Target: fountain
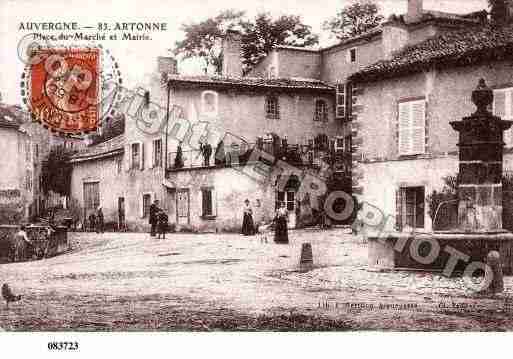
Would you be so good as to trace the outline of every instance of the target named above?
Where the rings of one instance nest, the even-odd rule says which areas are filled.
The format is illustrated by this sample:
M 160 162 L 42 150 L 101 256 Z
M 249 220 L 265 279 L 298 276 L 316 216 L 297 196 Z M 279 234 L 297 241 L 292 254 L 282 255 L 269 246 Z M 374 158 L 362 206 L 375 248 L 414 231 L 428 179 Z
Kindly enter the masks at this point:
M 513 234 L 502 228 L 502 198 L 503 132 L 511 127 L 513 123 L 492 115 L 487 109 L 493 101 L 493 91 L 485 85 L 485 81 L 481 79 L 477 88 L 472 94 L 472 100 L 478 110 L 470 116 L 450 123 L 454 130 L 459 133 L 459 169 L 457 193 L 458 197 L 458 225 L 455 229 L 430 233 L 387 233 L 369 237 L 369 264 L 373 267 L 392 269 L 409 269 L 435 271 L 442 271 L 447 275 L 464 271 L 472 263 L 486 263 L 487 254 L 493 251 L 499 252 L 503 272 L 507 275 L 513 274 Z

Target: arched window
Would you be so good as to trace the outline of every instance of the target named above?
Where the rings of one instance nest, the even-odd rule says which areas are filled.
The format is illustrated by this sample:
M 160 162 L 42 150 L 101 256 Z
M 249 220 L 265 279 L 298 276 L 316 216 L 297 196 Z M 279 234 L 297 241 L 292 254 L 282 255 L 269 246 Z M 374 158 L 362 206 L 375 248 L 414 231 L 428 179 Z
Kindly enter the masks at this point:
M 270 119 L 278 119 L 280 118 L 279 109 L 279 104 L 278 97 L 275 95 L 268 95 L 266 98 L 266 117 Z
M 325 100 L 319 99 L 318 98 L 315 102 L 315 106 L 314 121 L 328 121 L 328 106 Z
M 218 96 L 217 92 L 208 90 L 202 92 L 201 98 L 202 110 L 202 114 L 208 116 L 217 116 L 218 112 Z

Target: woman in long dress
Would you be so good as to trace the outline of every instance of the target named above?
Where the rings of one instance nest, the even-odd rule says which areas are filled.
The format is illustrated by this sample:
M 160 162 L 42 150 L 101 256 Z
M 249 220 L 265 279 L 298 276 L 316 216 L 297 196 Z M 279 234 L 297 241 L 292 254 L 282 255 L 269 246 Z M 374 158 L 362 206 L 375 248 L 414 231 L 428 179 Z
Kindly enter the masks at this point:
M 250 202 L 247 198 L 244 202 L 245 204 L 243 212 L 242 234 L 247 236 L 249 235 L 253 235 L 255 234 L 255 230 L 253 218 L 253 213 L 252 209 L 250 205 Z
M 284 244 L 289 244 L 288 237 L 288 229 L 287 225 L 288 219 L 288 212 L 285 206 L 285 203 L 282 202 L 276 212 L 275 221 L 275 240 L 274 238 L 275 243 Z

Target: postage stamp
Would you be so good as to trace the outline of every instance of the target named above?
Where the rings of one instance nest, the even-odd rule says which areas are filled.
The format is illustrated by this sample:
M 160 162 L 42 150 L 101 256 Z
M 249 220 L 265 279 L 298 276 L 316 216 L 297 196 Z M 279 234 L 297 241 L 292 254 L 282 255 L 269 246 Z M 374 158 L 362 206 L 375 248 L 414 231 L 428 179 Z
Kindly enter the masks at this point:
M 30 65 L 30 106 L 35 120 L 54 131 L 68 134 L 79 133 L 87 133 L 96 130 L 99 124 L 99 88 L 100 50 L 95 48 L 73 48 L 53 49 L 41 49 L 36 52 L 40 60 Z

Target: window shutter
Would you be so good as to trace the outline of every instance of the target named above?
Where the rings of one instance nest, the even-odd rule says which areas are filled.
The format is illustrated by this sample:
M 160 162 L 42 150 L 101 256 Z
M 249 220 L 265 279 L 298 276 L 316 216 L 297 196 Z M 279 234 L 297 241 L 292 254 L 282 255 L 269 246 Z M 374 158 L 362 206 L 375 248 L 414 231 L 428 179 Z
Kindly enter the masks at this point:
M 411 140 L 410 139 L 410 118 L 409 103 L 399 103 L 398 130 L 398 149 L 399 155 L 409 154 Z
M 215 189 L 211 189 L 211 201 L 212 211 L 212 215 L 215 216 L 217 215 L 217 202 L 216 193 Z
M 130 170 L 131 166 L 131 156 L 132 158 L 131 149 L 131 145 L 125 145 L 125 151 L 124 155 L 125 165 L 125 170 L 128 172 Z
M 411 103 L 411 121 L 412 125 L 411 134 L 412 143 L 411 146 L 411 154 L 421 154 L 425 153 L 425 143 L 426 139 L 425 126 L 425 101 L 423 100 L 421 101 L 416 101 Z
M 396 196 L 396 213 L 395 217 L 396 221 L 396 230 L 398 231 L 402 231 L 403 227 L 402 219 L 402 192 L 403 192 L 401 188 L 400 188 L 396 190 L 395 198 Z
M 145 147 L 143 142 L 139 142 L 140 156 L 140 169 L 141 171 L 144 170 L 145 154 L 144 147 Z
M 145 195 L 144 193 L 141 197 L 140 208 L 140 218 L 144 218 L 144 205 Z
M 150 144 L 150 152 L 149 150 L 150 155 L 149 168 L 154 168 L 155 166 L 155 156 L 156 150 L 155 145 L 156 143 L 154 139 Z

